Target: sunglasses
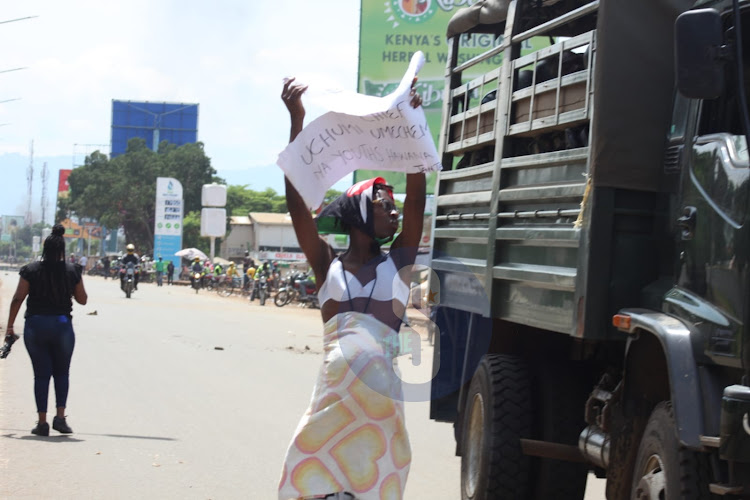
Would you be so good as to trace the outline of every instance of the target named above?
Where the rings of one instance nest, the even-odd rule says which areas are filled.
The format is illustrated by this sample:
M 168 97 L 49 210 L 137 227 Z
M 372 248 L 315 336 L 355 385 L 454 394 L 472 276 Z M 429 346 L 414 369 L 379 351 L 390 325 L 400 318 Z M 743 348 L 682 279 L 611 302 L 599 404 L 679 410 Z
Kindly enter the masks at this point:
M 376 205 L 381 206 L 386 213 L 390 213 L 394 210 L 398 212 L 398 208 L 393 201 L 386 199 L 380 198 L 373 201 L 373 204 Z

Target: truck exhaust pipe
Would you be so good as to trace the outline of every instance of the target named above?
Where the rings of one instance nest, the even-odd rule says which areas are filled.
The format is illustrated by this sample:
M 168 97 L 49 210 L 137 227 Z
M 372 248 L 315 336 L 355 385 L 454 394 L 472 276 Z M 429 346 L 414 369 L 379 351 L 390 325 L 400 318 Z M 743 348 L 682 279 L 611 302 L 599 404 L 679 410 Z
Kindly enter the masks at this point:
M 578 443 L 580 452 L 590 461 L 603 469 L 607 469 L 609 461 L 610 445 L 610 437 L 596 425 L 590 425 L 580 434 Z

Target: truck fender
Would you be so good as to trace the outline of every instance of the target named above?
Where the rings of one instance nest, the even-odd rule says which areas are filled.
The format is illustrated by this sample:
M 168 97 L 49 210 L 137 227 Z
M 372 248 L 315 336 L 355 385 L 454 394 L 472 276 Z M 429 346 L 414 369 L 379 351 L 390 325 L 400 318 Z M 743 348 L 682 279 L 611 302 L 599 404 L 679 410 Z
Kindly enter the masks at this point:
M 653 334 L 661 344 L 666 359 L 672 405 L 680 442 L 689 449 L 701 450 L 700 436 L 704 431 L 704 419 L 701 388 L 698 376 L 698 370 L 693 351 L 690 326 L 677 318 L 664 313 L 643 309 L 624 309 L 618 314 L 630 316 L 630 324 L 626 330 L 630 336 L 625 356 L 627 357 L 632 343 L 637 341 L 637 334 L 644 331 Z

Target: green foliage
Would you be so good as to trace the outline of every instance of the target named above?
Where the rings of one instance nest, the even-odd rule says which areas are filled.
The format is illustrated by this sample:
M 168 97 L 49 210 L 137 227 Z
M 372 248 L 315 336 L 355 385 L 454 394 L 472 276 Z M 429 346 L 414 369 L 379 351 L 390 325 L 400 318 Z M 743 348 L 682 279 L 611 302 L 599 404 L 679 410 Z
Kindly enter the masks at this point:
M 201 189 L 204 184 L 224 181 L 218 178 L 209 158 L 205 154 L 202 143 L 188 144 L 179 147 L 162 140 L 156 153 L 148 149 L 144 139 L 136 138 L 130 140 L 125 154 L 112 159 L 97 151 L 86 157 L 84 165 L 73 170 L 68 180 L 70 187 L 69 198 L 60 199 L 56 220 L 61 221 L 73 214 L 94 219 L 109 228 L 124 227 L 127 243 L 134 243 L 140 254 L 149 253 L 153 250 L 153 236 L 156 177 L 172 177 L 180 181 L 183 187 L 184 210 L 183 231 L 183 247 L 195 247 L 209 253 L 209 239 L 200 236 Z M 286 197 L 270 188 L 260 191 L 249 189 L 248 185 L 234 185 L 227 188 L 227 215 L 246 215 L 250 212 L 266 212 L 287 213 Z M 334 189 L 326 193 L 325 204 L 342 194 Z
M 188 212 L 183 218 L 183 248 L 195 247 L 201 250 L 208 255 L 209 254 L 210 246 L 209 238 L 201 237 L 200 234 L 200 224 L 201 214 L 199 210 L 198 211 Z
M 257 191 L 249 189 L 247 185 L 234 185 L 227 188 L 227 204 L 226 206 L 227 214 L 231 216 L 245 216 L 250 212 L 263 212 L 286 213 L 287 209 L 285 196 L 277 194 L 275 190 L 268 188 L 263 191 Z
M 94 218 L 107 227 L 123 227 L 128 242 L 136 245 L 140 253 L 150 253 L 153 248 L 153 235 L 156 177 L 174 177 L 182 183 L 184 194 L 184 209 L 186 213 L 201 209 L 201 189 L 204 184 L 220 181 L 204 151 L 202 143 L 188 144 L 178 147 L 163 140 L 157 153 L 148 149 L 144 140 L 139 137 L 129 140 L 126 153 L 110 160 L 106 155 L 96 151 L 86 158 L 84 165 L 73 170 L 68 180 L 70 187 L 69 199 L 63 202 L 58 213 L 58 221 L 73 211 L 77 216 Z

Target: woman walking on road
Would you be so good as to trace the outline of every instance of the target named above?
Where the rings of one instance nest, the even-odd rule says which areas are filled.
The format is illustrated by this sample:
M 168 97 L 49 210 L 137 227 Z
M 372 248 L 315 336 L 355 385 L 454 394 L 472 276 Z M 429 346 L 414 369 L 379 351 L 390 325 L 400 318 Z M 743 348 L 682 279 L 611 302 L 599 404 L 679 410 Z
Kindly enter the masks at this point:
M 87 297 L 82 280 L 81 266 L 65 262 L 64 226 L 58 224 L 53 227 L 51 235 L 44 240 L 42 260 L 22 267 L 19 272 L 20 278 L 10 306 L 6 335 L 14 335 L 14 322 L 21 306 L 27 295 L 24 332 L 24 342 L 32 362 L 34 373 L 34 391 L 38 415 L 38 425 L 30 432 L 42 436 L 49 436 L 49 425 L 47 421 L 47 409 L 50 377 L 54 378 L 57 412 L 52 425 L 53 429 L 66 434 L 73 432 L 66 422 L 65 411 L 69 385 L 69 369 L 75 342 L 75 336 L 72 325 L 72 297 L 81 305 L 86 305 Z
M 394 239 L 389 253 L 381 253 L 380 244 L 393 238 L 399 227 L 399 212 L 394 202 L 391 189 L 381 177 L 357 183 L 323 211 L 315 221 L 300 194 L 285 177 L 287 203 L 297 238 L 315 274 L 324 328 L 324 363 L 319 372 L 310 406 L 300 421 L 287 452 L 279 488 L 279 500 L 318 498 L 373 500 L 394 500 L 402 498 L 411 460 L 411 451 L 405 425 L 401 380 L 394 368 L 394 360 L 399 354 L 398 333 L 409 294 L 409 276 L 399 276 L 399 270 L 412 267 L 422 232 L 425 197 L 425 175 L 421 173 L 407 175 L 402 232 Z M 305 112 L 301 97 L 307 88 L 292 81 L 285 82 L 282 97 L 291 115 L 291 142 L 302 131 Z M 351 246 L 338 257 L 328 242 L 317 234 L 321 232 L 348 232 Z M 422 99 L 412 91 L 411 105 L 418 108 Z

